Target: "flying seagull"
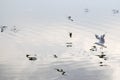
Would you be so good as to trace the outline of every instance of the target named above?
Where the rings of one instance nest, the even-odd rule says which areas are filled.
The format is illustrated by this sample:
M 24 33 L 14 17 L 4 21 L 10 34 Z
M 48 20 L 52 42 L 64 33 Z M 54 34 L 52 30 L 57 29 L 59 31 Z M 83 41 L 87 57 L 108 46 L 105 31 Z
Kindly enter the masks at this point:
M 104 46 L 105 41 L 104 36 L 105 38 L 105 34 L 101 35 L 102 36 L 95 35 L 96 39 L 100 40 L 99 41 L 99 42 L 94 43 L 98 45 L 106 48 L 105 44 Z
M 73 21 L 74 21 L 71 16 L 68 16 L 68 20 Z

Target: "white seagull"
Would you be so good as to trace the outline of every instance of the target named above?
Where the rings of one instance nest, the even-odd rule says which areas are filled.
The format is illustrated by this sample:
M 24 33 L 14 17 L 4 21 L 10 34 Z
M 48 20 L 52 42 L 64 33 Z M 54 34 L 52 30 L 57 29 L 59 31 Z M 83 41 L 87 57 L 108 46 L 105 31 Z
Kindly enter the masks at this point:
M 104 45 L 105 41 L 105 38 L 104 40 L 105 34 L 104 34 L 100 36 L 96 35 L 94 36 L 100 41 L 95 43 L 96 44 L 103 47 L 108 48 Z

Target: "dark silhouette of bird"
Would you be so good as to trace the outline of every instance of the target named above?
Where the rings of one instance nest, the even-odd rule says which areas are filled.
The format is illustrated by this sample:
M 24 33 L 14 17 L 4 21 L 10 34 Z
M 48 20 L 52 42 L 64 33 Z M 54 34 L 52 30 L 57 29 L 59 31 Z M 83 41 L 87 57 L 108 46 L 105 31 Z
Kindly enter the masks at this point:
M 55 57 L 53 58 L 58 58 L 58 56 L 56 55 L 52 55 Z
M 62 69 L 55 68 L 57 69 L 54 70 L 56 70 L 62 74 L 63 75 L 65 75 L 66 72 Z
M 68 20 L 73 21 L 74 21 L 71 16 L 68 16 Z
M 71 39 L 72 37 L 72 32 L 69 32 L 69 35 Z
M 95 46 L 91 46 L 93 47 L 89 50 L 93 51 L 97 51 L 97 47 Z
M 103 57 L 107 55 L 105 55 L 95 55 L 98 56 L 100 58 L 105 58 Z
M 38 59 L 34 56 L 31 56 L 27 54 L 26 56 L 29 60 L 34 61 Z
M 99 62 L 101 64 L 104 62 Z
M 55 69 L 59 72 L 63 72 L 63 69 L 59 69 L 57 68 Z
M 104 62 L 98 62 L 101 64 L 98 66 L 104 66 L 103 63 Z
M 113 14 L 118 14 L 119 12 L 119 10 L 115 9 L 111 10 L 113 11 Z
M 1 32 L 5 31 L 3 30 L 5 29 L 1 28 Z
M 63 70 L 62 75 L 65 75 L 66 72 L 65 73 Z
M 102 62 L 98 62 L 101 64 L 98 66 L 108 66 Z
M 2 33 L 5 29 L 6 28 L 8 27 L 6 26 L 1 26 L 0 29 L 1 27 L 1 31 Z
M 101 51 L 101 55 L 95 55 L 98 56 L 100 58 L 104 58 L 106 55 L 102 52 Z

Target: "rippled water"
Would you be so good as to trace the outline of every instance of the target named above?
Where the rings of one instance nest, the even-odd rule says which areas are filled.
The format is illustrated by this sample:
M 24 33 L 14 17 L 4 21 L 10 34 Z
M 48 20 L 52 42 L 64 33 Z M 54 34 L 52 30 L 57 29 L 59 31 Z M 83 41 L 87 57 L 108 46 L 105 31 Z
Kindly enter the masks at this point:
M 38 80 L 60 80 L 58 79 L 65 80 L 81 80 L 79 79 L 86 80 L 107 80 L 105 79 L 110 80 L 112 80 L 112 73 L 113 71 L 110 66 L 106 66 L 100 67 L 98 63 L 93 63 L 88 60 L 85 59 L 87 58 L 80 58 L 79 56 L 80 61 L 75 61 L 71 59 L 67 59 L 67 61 L 66 62 L 66 58 L 58 60 L 56 60 L 47 64 L 41 63 L 39 61 L 33 62 L 27 60 L 25 61 L 21 60 L 22 62 L 18 61 L 17 60 L 17 59 L 15 59 L 16 61 L 15 62 L 17 63 L 13 63 L 10 61 L 7 62 L 9 63 L 5 63 L 4 61 L 1 61 L 0 68 L 0 76 L 1 80 L 35 80 L 33 79 Z M 65 70 L 66 72 L 66 74 L 65 75 L 61 75 L 61 73 L 60 73 L 55 70 L 55 68 L 61 68 Z
M 27 27 L 17 33 L 10 32 L 10 31 L 2 33 L 1 32 L 0 42 L 1 46 L 0 47 L 0 55 L 1 53 L 0 60 L 0 79 L 3 80 L 119 80 L 119 65 L 120 67 L 119 62 L 120 61 L 119 56 L 117 49 L 116 48 L 116 53 L 114 54 L 109 51 L 108 52 L 109 46 L 108 49 L 105 49 L 106 53 L 108 56 L 108 60 L 104 61 L 105 66 L 100 66 L 99 62 L 102 61 L 97 57 L 93 55 L 98 53 L 89 52 L 88 46 L 89 47 L 93 45 L 90 44 L 93 40 L 89 36 L 95 36 L 86 31 L 79 30 L 75 28 L 70 28 L 66 27 L 60 28 L 53 27 L 49 28 L 43 28 L 35 27 L 27 28 Z M 66 32 L 68 29 L 73 31 L 75 35 L 73 39 L 68 39 Z M 26 56 L 26 54 L 36 55 L 37 59 L 36 61 L 30 61 Z M 73 46 L 70 48 L 66 47 L 66 42 L 70 42 L 68 41 L 73 41 Z M 56 68 L 62 69 L 66 72 L 65 75 L 60 74 L 62 73 L 56 71 Z M 59 58 L 54 58 L 53 56 L 55 53 L 58 57 Z M 88 39 L 91 39 L 91 41 L 87 43 Z M 80 34 L 84 34 L 87 38 L 82 35 Z
M 7 25 L 8 27 L 2 32 L 0 32 L 0 80 L 120 80 L 120 37 L 120 11 L 119 13 L 120 4 L 119 0 L 34 0 L 0 0 L 0 25 Z M 100 35 L 105 34 L 105 42 L 106 48 L 102 50 L 100 49 L 96 52 L 90 51 L 90 48 L 95 45 L 96 40 L 95 35 L 96 34 Z M 107 60 L 100 59 L 97 55 L 102 51 L 104 51 L 107 57 Z M 38 59 L 35 61 L 31 61 L 25 56 L 28 54 L 36 57 Z M 57 71 L 55 68 L 62 69 L 66 72 L 64 76 L 62 73 Z M 72 43 L 72 47 L 66 47 L 66 43 Z M 72 38 L 69 37 L 69 32 L 72 32 L 73 34 Z M 68 19 L 68 16 L 71 16 L 72 21 Z M 54 58 L 55 53 L 59 58 Z M 104 62 L 101 66 L 100 62 Z M 97 48 L 101 48 L 98 45 Z M 13 30 L 16 29 L 16 31 Z

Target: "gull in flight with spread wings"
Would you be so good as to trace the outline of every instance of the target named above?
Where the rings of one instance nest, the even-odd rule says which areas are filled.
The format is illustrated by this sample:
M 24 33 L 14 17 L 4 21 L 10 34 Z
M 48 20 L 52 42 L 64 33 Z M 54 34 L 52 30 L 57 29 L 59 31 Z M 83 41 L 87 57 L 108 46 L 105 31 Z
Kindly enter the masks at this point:
M 100 36 L 96 35 L 94 36 L 100 41 L 95 43 L 96 44 L 103 47 L 108 48 L 104 45 L 105 41 L 105 38 L 104 40 L 105 34 L 104 34 Z

